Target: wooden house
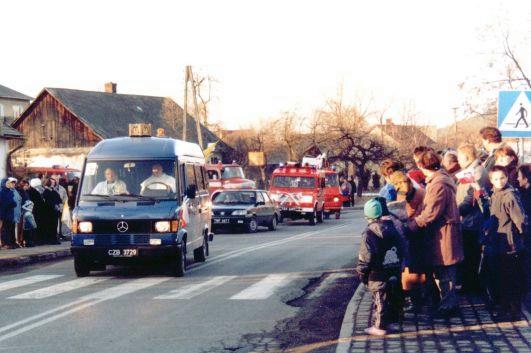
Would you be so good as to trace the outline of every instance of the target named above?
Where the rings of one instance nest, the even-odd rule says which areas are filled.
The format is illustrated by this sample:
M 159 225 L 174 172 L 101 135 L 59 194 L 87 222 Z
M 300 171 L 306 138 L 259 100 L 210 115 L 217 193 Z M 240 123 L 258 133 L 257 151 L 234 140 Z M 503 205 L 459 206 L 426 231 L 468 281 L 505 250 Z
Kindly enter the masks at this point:
M 44 88 L 32 103 L 13 124 L 13 127 L 25 134 L 25 144 L 12 155 L 12 166 L 49 166 L 58 165 L 81 169 L 84 158 L 91 148 L 101 140 L 128 135 L 128 124 L 133 123 L 151 123 L 154 132 L 160 128 L 164 129 L 166 136 L 180 139 L 182 135 L 182 108 L 170 98 L 116 93 L 116 83 L 105 84 L 105 92 L 88 91 L 59 88 Z M 231 162 L 231 148 L 221 141 L 217 144 L 213 158 Z M 196 121 L 187 113 L 187 141 L 197 142 Z M 219 141 L 218 137 L 201 124 L 204 148 L 209 143 Z

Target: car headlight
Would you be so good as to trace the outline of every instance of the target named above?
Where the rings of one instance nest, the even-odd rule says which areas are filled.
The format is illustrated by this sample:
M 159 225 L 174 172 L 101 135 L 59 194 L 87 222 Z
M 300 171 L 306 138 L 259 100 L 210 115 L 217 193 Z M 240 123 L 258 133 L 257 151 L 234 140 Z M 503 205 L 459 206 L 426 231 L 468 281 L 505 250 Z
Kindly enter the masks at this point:
M 155 224 L 155 228 L 156 232 L 163 233 L 169 232 L 170 230 L 170 221 L 157 221 Z
M 336 202 L 340 201 L 339 200 L 339 198 L 338 197 L 334 197 L 333 201 Z
M 87 221 L 83 221 L 78 223 L 78 229 L 80 233 L 90 233 L 93 231 L 93 227 L 92 222 Z
M 302 195 L 301 202 L 306 203 L 312 203 L 313 201 L 313 196 L 309 195 L 304 195 L 303 197 Z
M 232 212 L 232 215 L 245 215 L 247 214 L 247 210 L 236 210 Z

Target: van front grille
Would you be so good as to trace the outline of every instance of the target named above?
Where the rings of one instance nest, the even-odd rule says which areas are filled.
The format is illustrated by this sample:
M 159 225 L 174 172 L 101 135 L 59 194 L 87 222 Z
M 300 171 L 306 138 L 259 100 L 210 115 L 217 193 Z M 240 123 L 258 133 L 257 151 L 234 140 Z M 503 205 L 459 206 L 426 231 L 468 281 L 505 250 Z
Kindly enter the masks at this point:
M 99 234 L 95 236 L 95 246 L 123 245 L 148 245 L 150 239 L 149 235 L 123 234 L 109 234 L 107 235 Z

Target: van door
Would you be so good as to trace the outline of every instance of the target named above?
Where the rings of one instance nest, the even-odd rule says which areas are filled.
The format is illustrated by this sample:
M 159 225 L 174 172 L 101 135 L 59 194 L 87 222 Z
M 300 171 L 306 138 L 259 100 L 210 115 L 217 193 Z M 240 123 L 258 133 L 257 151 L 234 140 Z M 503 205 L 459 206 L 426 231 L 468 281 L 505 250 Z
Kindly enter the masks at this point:
M 204 230 L 210 227 L 210 218 L 211 220 L 209 202 L 210 199 L 208 189 L 208 184 L 204 167 L 199 165 L 195 165 L 195 171 L 196 179 L 198 187 L 198 191 L 200 220 L 200 225 L 198 231 L 203 235 Z
M 185 194 L 183 205 L 184 207 L 186 205 L 188 212 L 187 237 L 187 244 L 188 248 L 187 250 L 190 254 L 190 251 L 201 245 L 197 245 L 198 233 L 198 228 L 200 225 L 199 202 L 200 198 L 198 192 L 195 199 L 188 199 Z M 183 166 L 185 174 L 185 191 L 192 187 L 197 187 L 194 169 L 194 165 L 186 163 Z

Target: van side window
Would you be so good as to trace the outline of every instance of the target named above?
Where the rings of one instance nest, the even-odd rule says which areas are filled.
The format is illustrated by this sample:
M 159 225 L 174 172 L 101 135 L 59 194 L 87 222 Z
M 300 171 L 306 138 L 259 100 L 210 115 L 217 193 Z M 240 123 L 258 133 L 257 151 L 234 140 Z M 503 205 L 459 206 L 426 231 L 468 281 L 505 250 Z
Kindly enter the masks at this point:
M 185 173 L 186 175 L 185 168 L 185 164 L 180 164 L 179 166 L 178 173 L 179 187 L 181 198 L 184 197 L 186 189 L 185 184 Z
M 186 188 L 187 188 L 192 185 L 196 185 L 197 187 L 194 170 L 194 166 L 191 164 L 186 164 Z
M 209 184 L 209 180 L 207 176 L 206 168 L 203 166 L 201 166 L 201 173 L 202 171 L 203 178 L 205 185 L 205 190 L 208 190 Z
M 264 198 L 261 192 L 256 192 L 257 197 L 256 200 L 258 202 L 265 202 Z
M 206 190 L 205 186 L 205 182 L 203 177 L 203 173 L 201 171 L 201 167 L 197 165 L 194 166 L 198 190 L 200 191 L 204 191 Z

